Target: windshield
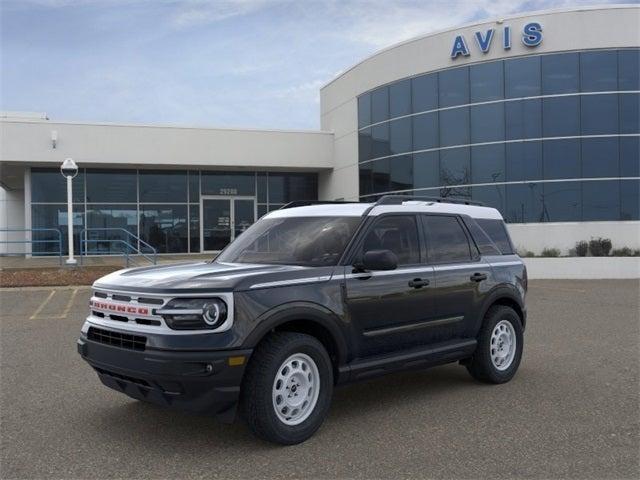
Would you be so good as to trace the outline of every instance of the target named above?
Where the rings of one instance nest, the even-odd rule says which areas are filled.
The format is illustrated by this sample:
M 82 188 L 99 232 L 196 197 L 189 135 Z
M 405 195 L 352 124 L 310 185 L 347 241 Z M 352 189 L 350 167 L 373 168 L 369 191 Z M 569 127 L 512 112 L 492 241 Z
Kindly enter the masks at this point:
M 254 224 L 242 234 L 219 255 L 215 261 L 233 263 L 254 263 L 311 266 L 335 266 L 355 231 L 362 217 L 350 217 L 307 217 L 263 218 Z

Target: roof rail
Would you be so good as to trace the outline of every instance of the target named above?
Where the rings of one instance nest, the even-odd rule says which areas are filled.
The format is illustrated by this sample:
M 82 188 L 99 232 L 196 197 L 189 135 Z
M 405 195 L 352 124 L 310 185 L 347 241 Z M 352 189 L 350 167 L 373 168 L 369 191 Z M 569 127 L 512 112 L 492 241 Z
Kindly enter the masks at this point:
M 400 195 L 383 195 L 373 206 L 382 205 L 396 205 L 408 201 L 419 201 L 443 203 L 462 204 L 466 205 L 485 206 L 484 203 L 461 198 L 451 197 L 438 197 L 422 196 Z
M 334 201 L 312 200 L 299 200 L 297 201 L 293 201 L 286 204 L 278 209 L 285 209 L 298 207 L 315 205 L 332 204 L 346 204 L 361 203 L 357 201 Z

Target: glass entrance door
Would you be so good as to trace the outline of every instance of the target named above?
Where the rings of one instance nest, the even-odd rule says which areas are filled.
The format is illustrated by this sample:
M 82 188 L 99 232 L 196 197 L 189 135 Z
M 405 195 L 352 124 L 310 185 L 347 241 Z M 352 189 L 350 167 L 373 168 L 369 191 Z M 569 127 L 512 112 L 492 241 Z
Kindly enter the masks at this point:
M 236 197 L 202 196 L 201 201 L 201 251 L 206 252 L 220 251 L 253 223 L 255 222 L 255 199 L 251 197 Z

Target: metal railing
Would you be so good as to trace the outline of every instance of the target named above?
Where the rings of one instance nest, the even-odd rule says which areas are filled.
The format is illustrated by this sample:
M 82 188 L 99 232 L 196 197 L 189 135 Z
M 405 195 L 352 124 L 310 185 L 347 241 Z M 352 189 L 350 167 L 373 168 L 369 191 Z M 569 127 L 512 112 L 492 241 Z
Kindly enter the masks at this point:
M 60 265 L 62 265 L 63 254 L 62 253 L 62 234 L 59 229 L 49 228 L 37 228 L 33 229 L 0 229 L 0 234 L 5 233 L 7 234 L 6 239 L 0 239 L 0 244 L 31 244 L 31 252 L 9 252 L 11 251 L 2 252 L 2 255 L 17 255 L 34 254 L 40 256 L 50 256 L 57 255 L 59 258 Z M 33 252 L 33 248 L 34 244 L 50 244 L 52 243 L 57 244 L 57 251 L 47 252 Z M 25 240 L 9 240 L 9 233 L 17 233 L 15 232 L 32 233 L 31 238 L 27 239 L 25 234 Z M 56 239 L 33 239 L 33 233 L 41 233 L 44 232 L 55 232 Z
M 140 256 L 155 265 L 157 262 L 157 252 L 155 248 L 126 229 L 113 227 L 115 228 L 85 228 L 80 233 L 80 250 L 79 254 L 81 263 L 83 262 L 83 258 L 88 255 L 104 255 L 105 253 L 101 251 L 90 251 L 87 246 L 92 243 L 105 243 L 122 247 L 121 251 L 114 254 L 121 253 L 124 257 L 126 267 L 130 265 L 130 257 L 133 255 Z M 124 238 L 90 238 L 91 234 L 97 232 L 117 232 L 121 234 L 125 234 Z M 146 247 L 149 252 L 143 252 L 142 247 Z M 110 246 L 108 251 L 111 252 Z

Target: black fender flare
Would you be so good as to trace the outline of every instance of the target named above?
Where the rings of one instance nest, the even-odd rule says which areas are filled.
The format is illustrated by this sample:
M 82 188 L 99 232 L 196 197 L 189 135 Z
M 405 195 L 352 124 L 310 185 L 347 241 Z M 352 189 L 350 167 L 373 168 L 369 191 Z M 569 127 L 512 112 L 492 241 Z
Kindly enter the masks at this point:
M 525 309 L 523 301 L 519 293 L 514 286 L 502 284 L 495 287 L 486 294 L 486 297 L 482 304 L 477 320 L 475 331 L 478 332 L 481 326 L 487 312 L 492 305 L 501 300 L 506 299 L 517 304 L 520 309 L 523 313 L 522 317 L 523 324 L 523 328 L 525 327 L 526 317 L 524 314 Z
M 275 307 L 263 313 L 257 320 L 257 327 L 247 336 L 242 348 L 255 348 L 262 339 L 272 330 L 288 322 L 304 320 L 320 326 L 330 334 L 336 349 L 338 365 L 344 365 L 347 361 L 349 349 L 345 333 L 340 326 L 340 319 L 333 311 L 319 304 L 311 302 L 290 302 Z

